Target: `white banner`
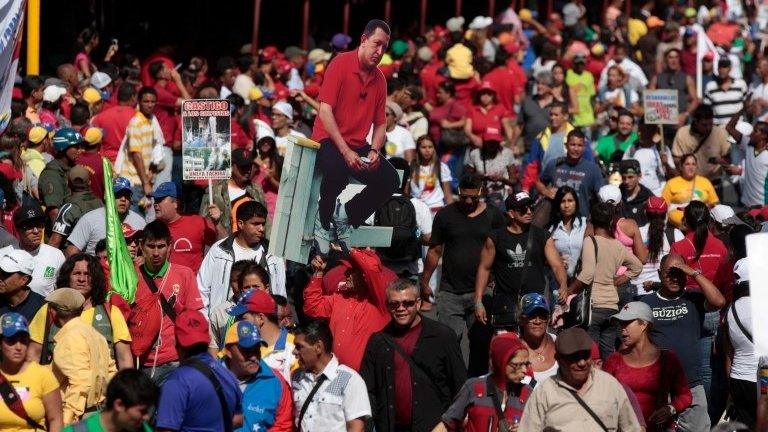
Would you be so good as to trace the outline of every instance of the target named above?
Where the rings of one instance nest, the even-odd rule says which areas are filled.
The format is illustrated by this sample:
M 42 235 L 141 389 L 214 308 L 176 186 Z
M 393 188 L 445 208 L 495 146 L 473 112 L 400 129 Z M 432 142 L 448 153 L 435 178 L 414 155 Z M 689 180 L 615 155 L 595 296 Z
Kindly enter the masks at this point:
M 11 114 L 10 110 L 14 81 L 18 66 L 23 28 L 23 24 L 26 2 L 25 0 L 5 0 L 0 3 L 0 134 L 4 131 L 9 123 Z
M 746 236 L 747 256 L 751 302 L 752 306 L 752 324 L 755 353 L 758 356 L 768 356 L 768 324 L 763 316 L 768 310 L 768 272 L 763 271 L 768 263 L 768 233 L 757 233 Z

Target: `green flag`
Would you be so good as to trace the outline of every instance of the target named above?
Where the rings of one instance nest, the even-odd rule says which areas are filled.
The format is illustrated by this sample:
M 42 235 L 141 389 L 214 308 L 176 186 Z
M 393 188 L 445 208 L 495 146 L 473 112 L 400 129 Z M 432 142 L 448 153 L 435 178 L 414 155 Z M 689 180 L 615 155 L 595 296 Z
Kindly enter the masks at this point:
M 133 261 L 128 250 L 122 229 L 122 224 L 117 212 L 112 181 L 112 167 L 110 161 L 106 158 L 102 158 L 104 178 L 104 195 L 106 219 L 105 223 L 106 231 L 107 254 L 110 270 L 109 278 L 112 291 L 120 295 L 130 304 L 134 304 L 138 280 Z

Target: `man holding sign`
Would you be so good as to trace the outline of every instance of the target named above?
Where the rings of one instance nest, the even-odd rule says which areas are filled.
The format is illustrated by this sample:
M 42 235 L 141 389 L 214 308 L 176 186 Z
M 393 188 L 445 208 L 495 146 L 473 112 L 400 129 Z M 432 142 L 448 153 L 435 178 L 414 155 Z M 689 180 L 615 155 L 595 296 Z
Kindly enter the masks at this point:
M 385 142 L 385 120 L 386 80 L 377 66 L 388 45 L 390 37 L 390 27 L 382 20 L 371 20 L 365 27 L 358 50 L 341 53 L 331 62 L 325 74 L 323 84 L 318 98 L 320 105 L 318 118 L 315 122 L 312 139 L 321 143 L 318 155 L 318 163 L 323 176 L 320 190 L 319 219 L 323 229 L 330 229 L 337 198 L 347 185 L 351 176 L 367 186 L 344 206 L 350 223 L 354 227 L 361 225 L 398 187 L 398 174 L 387 161 L 381 159 L 380 151 Z M 373 129 L 371 143 L 365 142 L 372 125 Z

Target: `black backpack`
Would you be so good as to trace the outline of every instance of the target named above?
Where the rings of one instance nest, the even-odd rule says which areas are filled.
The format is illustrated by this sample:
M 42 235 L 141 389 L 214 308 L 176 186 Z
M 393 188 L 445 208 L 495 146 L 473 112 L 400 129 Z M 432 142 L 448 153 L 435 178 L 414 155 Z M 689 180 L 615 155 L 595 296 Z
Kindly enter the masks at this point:
M 383 260 L 391 262 L 412 262 L 420 257 L 419 240 L 417 236 L 417 225 L 415 208 L 407 196 L 393 196 L 384 203 L 375 213 L 375 226 L 393 227 L 393 232 L 391 246 L 387 248 L 377 248 L 377 252 Z

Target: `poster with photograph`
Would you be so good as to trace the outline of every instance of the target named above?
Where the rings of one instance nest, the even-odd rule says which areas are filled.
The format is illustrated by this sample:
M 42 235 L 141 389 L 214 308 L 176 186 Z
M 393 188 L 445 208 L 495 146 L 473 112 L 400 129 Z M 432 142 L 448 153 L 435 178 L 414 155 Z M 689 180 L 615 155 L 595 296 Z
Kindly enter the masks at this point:
M 229 179 L 231 175 L 231 137 L 229 100 L 185 100 L 182 106 L 182 142 L 183 180 L 206 180 Z

